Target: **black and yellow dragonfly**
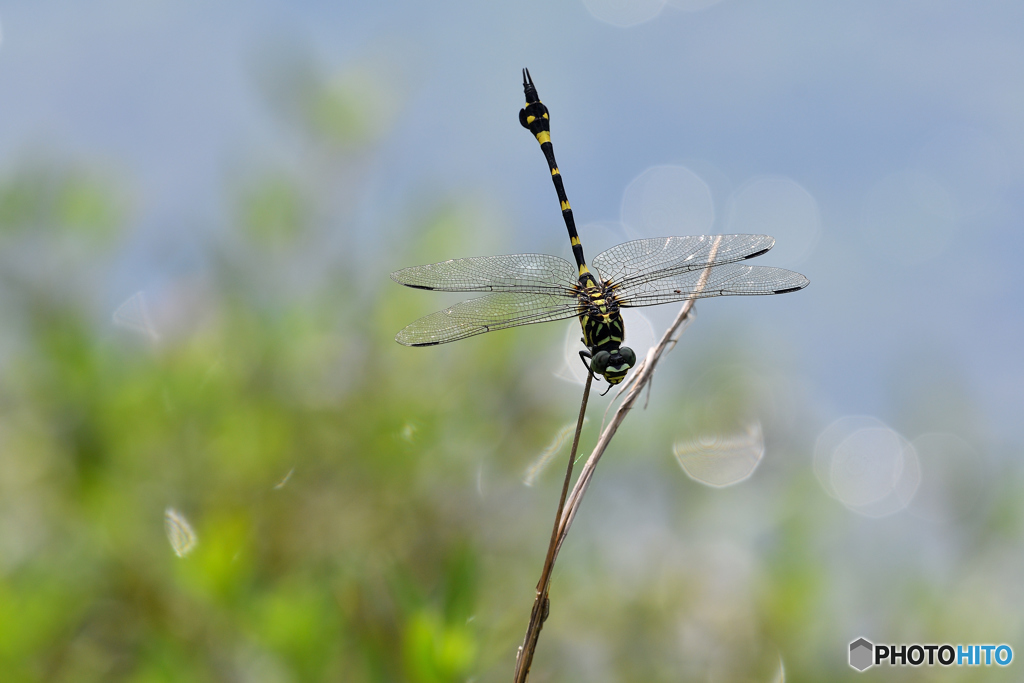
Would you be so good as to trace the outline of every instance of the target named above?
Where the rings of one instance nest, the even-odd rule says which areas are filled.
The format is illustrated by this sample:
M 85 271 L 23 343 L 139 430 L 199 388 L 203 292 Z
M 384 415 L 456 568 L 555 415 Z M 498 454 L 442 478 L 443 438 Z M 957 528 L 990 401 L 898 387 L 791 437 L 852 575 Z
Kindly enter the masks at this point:
M 551 145 L 548 109 L 541 102 L 528 71 L 523 71 L 526 105 L 519 114 L 521 124 L 536 137 L 548 162 L 577 265 L 560 258 L 542 254 L 521 254 L 464 258 L 402 269 L 391 274 L 391 278 L 402 285 L 425 290 L 484 293 L 480 298 L 471 299 L 416 320 L 398 333 L 395 341 L 408 346 L 433 346 L 496 330 L 579 317 L 586 349 L 580 356 L 590 359 L 590 369 L 613 385 L 622 381 L 637 359 L 633 350 L 622 345 L 626 337 L 620 309 L 728 295 L 770 295 L 796 291 L 808 286 L 809 280 L 799 273 L 779 268 L 747 265 L 742 262 L 765 253 L 774 245 L 773 237 L 762 235 L 679 236 L 644 239 L 623 243 L 599 254 L 592 262 L 594 273 L 587 264 Z

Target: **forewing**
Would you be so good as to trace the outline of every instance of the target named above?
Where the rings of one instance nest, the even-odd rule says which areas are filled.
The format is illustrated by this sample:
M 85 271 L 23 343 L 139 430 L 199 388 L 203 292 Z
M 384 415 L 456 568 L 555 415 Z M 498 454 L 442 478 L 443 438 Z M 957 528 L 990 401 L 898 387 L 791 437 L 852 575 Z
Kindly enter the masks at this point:
M 438 263 L 411 267 L 391 273 L 391 278 L 399 283 L 410 287 L 430 290 L 460 292 L 513 292 L 562 295 L 575 298 L 574 287 L 577 281 L 577 269 L 567 261 L 558 257 L 541 254 L 514 254 L 510 255 L 475 257 L 450 260 Z
M 398 333 L 395 340 L 407 346 L 428 346 L 450 342 L 490 331 L 531 324 L 571 318 L 578 314 L 578 300 L 564 297 L 542 294 L 498 293 L 462 302 L 414 321 Z
M 702 281 L 705 269 L 683 273 L 653 281 L 644 281 L 630 287 L 614 290 L 620 307 L 636 307 L 682 301 L 690 299 L 735 295 L 764 295 L 784 293 L 801 289 L 809 285 L 809 280 L 799 273 L 785 269 L 734 263 L 711 268 L 706 281 Z
M 597 256 L 593 262 L 602 279 L 627 289 L 645 282 L 703 269 L 710 263 L 717 265 L 736 262 L 763 254 L 773 246 L 775 238 L 765 235 L 702 235 L 653 238 L 627 242 L 608 249 Z

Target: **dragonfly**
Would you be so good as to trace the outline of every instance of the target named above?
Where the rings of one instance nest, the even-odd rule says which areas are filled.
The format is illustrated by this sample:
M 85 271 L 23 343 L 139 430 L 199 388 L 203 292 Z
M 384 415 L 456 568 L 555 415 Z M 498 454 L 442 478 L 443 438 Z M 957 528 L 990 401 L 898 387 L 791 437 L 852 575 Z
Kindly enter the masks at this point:
M 522 70 L 526 105 L 519 113 L 520 124 L 535 136 L 547 161 L 576 263 L 547 254 L 517 254 L 463 258 L 406 268 L 390 273 L 393 281 L 415 289 L 484 294 L 415 320 L 396 335 L 396 342 L 409 346 L 434 346 L 501 329 L 578 317 L 586 349 L 579 352 L 589 372 L 604 377 L 610 387 L 621 382 L 636 362 L 636 353 L 624 344 L 626 334 L 620 310 L 717 296 L 782 294 L 797 291 L 810 284 L 805 276 L 783 268 L 749 265 L 745 262 L 769 251 L 775 243 L 771 236 L 742 234 L 656 237 L 625 242 L 602 252 L 588 265 L 553 150 L 548 109 L 540 100 L 528 69 Z

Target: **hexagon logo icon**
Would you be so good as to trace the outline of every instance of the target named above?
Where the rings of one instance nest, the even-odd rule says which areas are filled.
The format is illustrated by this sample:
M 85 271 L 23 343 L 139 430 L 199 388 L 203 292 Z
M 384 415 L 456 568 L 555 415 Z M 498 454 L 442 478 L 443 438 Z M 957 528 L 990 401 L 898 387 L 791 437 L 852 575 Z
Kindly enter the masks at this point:
M 873 665 L 873 644 L 864 638 L 859 638 L 849 644 L 849 665 L 859 671 L 863 671 Z

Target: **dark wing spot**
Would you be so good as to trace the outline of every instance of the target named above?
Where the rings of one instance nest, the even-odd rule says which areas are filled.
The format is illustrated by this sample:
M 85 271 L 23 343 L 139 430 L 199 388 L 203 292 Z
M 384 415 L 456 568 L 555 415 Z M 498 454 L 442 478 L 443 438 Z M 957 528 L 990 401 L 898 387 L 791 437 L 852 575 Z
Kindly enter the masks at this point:
M 755 253 L 749 255 L 745 257 L 745 259 L 749 259 L 757 257 L 766 253 L 771 249 L 767 248 L 762 250 Z

